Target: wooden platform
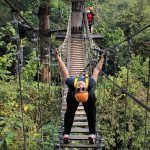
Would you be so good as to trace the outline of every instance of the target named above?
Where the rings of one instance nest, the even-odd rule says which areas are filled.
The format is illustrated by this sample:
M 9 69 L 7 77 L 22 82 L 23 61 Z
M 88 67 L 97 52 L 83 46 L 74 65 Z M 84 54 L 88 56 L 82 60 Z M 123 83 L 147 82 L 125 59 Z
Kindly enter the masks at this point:
M 61 147 L 64 148 L 62 147 L 71 148 L 87 148 L 85 149 L 90 148 L 99 148 L 102 146 L 98 143 L 94 144 L 92 144 L 84 143 L 86 144 L 82 143 L 70 143 L 68 144 L 62 144 Z
M 99 34 L 91 34 L 91 36 L 93 40 L 96 39 L 103 39 L 105 37 Z M 56 39 L 59 40 L 64 40 L 66 36 L 66 34 L 58 34 L 60 35 L 56 35 Z

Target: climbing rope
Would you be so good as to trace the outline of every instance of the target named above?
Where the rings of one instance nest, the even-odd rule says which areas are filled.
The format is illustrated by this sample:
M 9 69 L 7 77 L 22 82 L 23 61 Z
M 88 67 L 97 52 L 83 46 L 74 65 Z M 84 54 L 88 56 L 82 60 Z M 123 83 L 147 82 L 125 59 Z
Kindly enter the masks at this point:
M 129 55 L 131 51 L 131 41 L 132 40 L 128 39 L 128 50 L 126 50 L 126 54 L 127 52 L 126 57 L 127 55 L 126 62 L 127 73 L 126 76 L 126 87 L 125 88 L 126 92 L 128 92 L 129 80 L 129 68 L 130 56 Z M 123 134 L 124 138 L 124 149 L 128 148 L 127 147 L 126 135 L 127 125 L 127 103 L 128 97 L 126 93 L 125 97 L 124 106 L 124 136 Z
M 13 15 L 14 21 L 13 21 L 15 25 L 16 33 L 16 37 L 18 37 L 18 38 L 16 38 L 17 47 L 15 48 L 17 48 L 16 51 L 17 55 L 16 56 L 17 64 L 16 68 L 17 66 L 17 74 L 19 85 L 20 103 L 21 118 L 22 126 L 23 134 L 24 144 L 24 148 L 22 149 L 26 150 L 27 148 L 26 132 L 24 131 L 26 130 L 25 127 L 24 112 L 24 106 L 22 92 L 22 90 L 23 86 L 22 88 L 21 75 L 22 64 L 23 66 L 22 61 L 23 58 L 20 57 L 24 57 L 21 54 L 23 49 L 22 44 L 22 39 L 19 38 L 18 24 L 18 22 L 16 16 L 16 12 L 14 12 Z
M 70 5 L 69 19 L 68 22 L 67 32 L 65 38 L 63 42 L 59 47 L 60 48 L 58 48 L 61 53 L 59 54 L 63 55 L 63 61 L 67 63 L 67 66 L 68 72 L 70 67 L 69 64 L 70 66 L 70 50 L 71 36 L 71 14 L 72 6 Z M 66 61 L 67 59 L 67 62 Z
M 20 63 L 20 59 L 19 56 L 17 60 L 18 60 L 17 64 L 18 62 L 18 73 L 19 85 L 20 99 L 21 114 L 22 118 L 22 125 L 24 140 L 24 150 L 28 149 L 27 148 L 27 145 L 26 142 L 27 144 L 26 139 L 25 124 L 24 115 L 24 108 L 23 104 L 24 106 L 23 102 L 22 89 L 21 74 L 20 65 L 19 61 Z M 19 51 L 18 47 L 17 50 L 18 51 Z

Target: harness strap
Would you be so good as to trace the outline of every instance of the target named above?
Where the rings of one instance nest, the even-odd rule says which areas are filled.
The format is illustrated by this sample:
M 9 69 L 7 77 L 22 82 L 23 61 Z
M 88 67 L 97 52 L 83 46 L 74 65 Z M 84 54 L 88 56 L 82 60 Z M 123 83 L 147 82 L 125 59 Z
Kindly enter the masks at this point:
M 79 77 L 76 76 L 74 80 L 74 86 L 76 89 L 77 85 L 77 84 Z
M 88 89 L 89 83 L 89 75 L 87 74 L 85 74 L 85 88 Z
M 89 83 L 89 75 L 87 74 L 85 74 L 85 88 L 88 89 Z M 79 79 L 80 78 L 76 76 L 74 80 L 74 88 L 78 87 L 77 86 L 77 83 Z

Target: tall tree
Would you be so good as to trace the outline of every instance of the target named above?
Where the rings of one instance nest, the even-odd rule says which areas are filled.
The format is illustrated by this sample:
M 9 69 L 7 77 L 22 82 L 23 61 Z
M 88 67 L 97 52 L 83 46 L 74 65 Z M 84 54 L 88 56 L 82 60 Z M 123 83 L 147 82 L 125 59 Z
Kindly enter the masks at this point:
M 40 31 L 39 29 L 40 41 L 40 49 L 41 63 L 43 66 L 41 73 L 41 80 L 44 82 L 49 82 L 50 80 L 49 63 L 49 49 L 50 41 L 49 43 L 50 37 L 49 39 L 48 34 L 50 27 L 49 21 L 50 22 L 49 16 L 50 14 L 49 15 L 50 9 L 50 2 L 52 1 L 48 0 L 44 0 L 46 1 L 41 1 L 41 2 L 38 13 L 39 21 L 39 27 Z

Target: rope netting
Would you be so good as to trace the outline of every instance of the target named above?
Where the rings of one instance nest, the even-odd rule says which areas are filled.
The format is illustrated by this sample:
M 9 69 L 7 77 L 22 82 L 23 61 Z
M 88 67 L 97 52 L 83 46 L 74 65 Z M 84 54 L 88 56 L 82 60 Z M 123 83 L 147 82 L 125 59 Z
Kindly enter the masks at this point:
M 59 50 L 61 53 L 63 61 L 66 63 L 68 70 L 70 68 L 69 64 L 70 64 L 69 60 L 70 62 L 70 50 L 71 36 L 71 16 L 72 8 L 70 4 L 70 11 L 69 15 L 68 24 L 67 30 L 65 38 L 63 42 L 59 47 Z

